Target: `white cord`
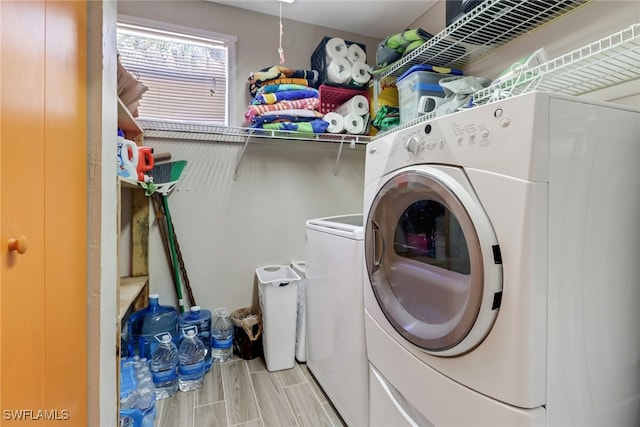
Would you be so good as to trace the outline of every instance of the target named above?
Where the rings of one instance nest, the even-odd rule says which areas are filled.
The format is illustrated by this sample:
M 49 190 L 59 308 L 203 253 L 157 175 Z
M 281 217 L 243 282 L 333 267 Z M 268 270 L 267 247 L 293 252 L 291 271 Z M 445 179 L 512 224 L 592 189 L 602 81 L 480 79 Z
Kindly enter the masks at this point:
M 279 26 L 279 46 L 278 50 L 279 56 L 279 60 L 281 65 L 285 63 L 284 51 L 282 47 L 282 37 L 283 33 L 282 16 L 282 2 L 280 2 L 279 7 L 280 5 Z

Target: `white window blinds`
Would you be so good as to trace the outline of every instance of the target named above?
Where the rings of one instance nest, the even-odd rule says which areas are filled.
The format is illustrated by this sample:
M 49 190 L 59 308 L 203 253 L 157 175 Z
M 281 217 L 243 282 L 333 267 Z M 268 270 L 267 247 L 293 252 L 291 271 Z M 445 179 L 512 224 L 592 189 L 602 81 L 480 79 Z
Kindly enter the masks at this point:
M 119 23 L 117 29 L 117 47 L 122 65 L 136 76 L 149 90 L 145 92 L 139 104 L 139 115 L 140 119 L 161 120 L 172 120 L 207 123 L 226 126 L 228 121 L 228 44 L 226 40 L 179 33 L 129 24 Z

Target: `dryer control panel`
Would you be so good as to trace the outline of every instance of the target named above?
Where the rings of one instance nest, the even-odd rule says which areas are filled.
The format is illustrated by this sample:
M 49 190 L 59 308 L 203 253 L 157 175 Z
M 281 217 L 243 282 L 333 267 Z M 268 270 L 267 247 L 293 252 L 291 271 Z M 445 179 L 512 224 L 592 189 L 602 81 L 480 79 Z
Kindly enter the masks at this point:
M 528 102 L 524 99 L 511 99 L 479 107 L 441 117 L 400 130 L 387 137 L 391 142 L 389 157 L 385 168 L 387 172 L 415 164 L 445 164 L 489 170 L 515 176 L 527 176 L 534 144 L 535 103 Z

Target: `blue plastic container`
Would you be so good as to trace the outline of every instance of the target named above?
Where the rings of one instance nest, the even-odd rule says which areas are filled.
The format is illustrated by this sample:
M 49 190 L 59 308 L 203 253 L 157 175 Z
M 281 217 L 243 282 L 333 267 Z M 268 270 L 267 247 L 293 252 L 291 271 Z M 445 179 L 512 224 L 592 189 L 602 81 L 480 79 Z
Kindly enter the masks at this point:
M 211 327 L 212 325 L 212 314 L 210 310 L 202 309 L 198 306 L 192 306 L 190 311 L 180 314 L 178 321 L 178 327 L 181 341 L 185 334 L 186 329 L 194 326 L 196 327 L 197 337 L 201 340 L 205 347 L 206 352 L 204 360 L 205 364 L 205 371 L 208 372 L 212 365 L 211 353 L 212 347 Z
M 178 312 L 175 307 L 166 305 L 159 305 L 159 294 L 151 294 L 149 297 L 149 304 L 146 308 L 134 312 L 129 318 L 127 325 L 127 344 L 129 356 L 138 355 L 142 358 L 150 359 L 155 349 L 159 344 L 155 337 L 156 335 L 168 333 L 173 337 L 174 344 L 178 345 Z

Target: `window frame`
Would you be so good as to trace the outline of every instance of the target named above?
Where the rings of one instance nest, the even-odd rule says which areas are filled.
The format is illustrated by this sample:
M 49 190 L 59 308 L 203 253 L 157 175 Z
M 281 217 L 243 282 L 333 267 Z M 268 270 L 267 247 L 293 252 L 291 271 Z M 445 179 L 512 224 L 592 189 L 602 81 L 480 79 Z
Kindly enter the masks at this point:
M 227 95 L 225 105 L 225 121 L 224 126 L 227 127 L 232 123 L 236 123 L 236 97 L 232 96 L 236 86 L 236 51 L 237 37 L 232 35 L 220 33 L 199 28 L 181 25 L 138 17 L 129 15 L 117 14 L 117 24 L 128 24 L 152 28 L 160 30 L 196 36 L 216 39 L 224 41 L 227 47 L 227 84 L 226 91 Z

